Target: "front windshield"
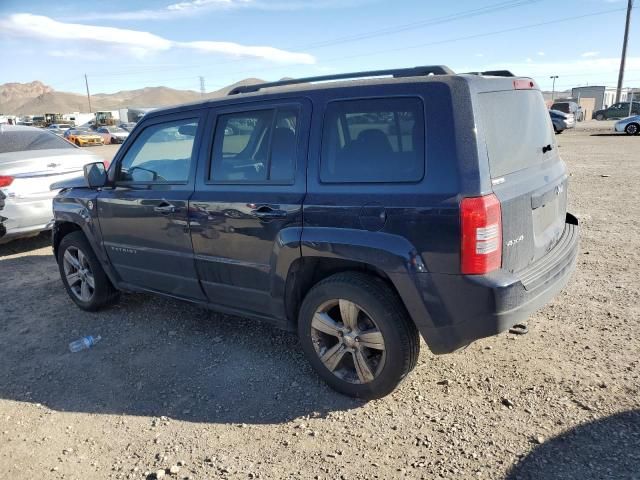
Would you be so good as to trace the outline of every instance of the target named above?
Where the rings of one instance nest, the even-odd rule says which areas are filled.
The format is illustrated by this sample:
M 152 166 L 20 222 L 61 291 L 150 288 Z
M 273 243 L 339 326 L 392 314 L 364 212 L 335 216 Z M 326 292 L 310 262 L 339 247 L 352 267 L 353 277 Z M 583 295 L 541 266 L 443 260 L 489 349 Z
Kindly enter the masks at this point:
M 111 133 L 128 133 L 123 128 L 117 127 L 111 127 L 107 130 Z

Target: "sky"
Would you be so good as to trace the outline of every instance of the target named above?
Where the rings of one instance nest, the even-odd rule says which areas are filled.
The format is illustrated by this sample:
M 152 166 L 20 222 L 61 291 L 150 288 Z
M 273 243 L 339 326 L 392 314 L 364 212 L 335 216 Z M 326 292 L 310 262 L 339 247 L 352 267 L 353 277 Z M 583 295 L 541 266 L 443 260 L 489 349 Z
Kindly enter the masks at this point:
M 533 77 L 545 91 L 552 88 L 551 76 L 557 75 L 556 91 L 582 85 L 616 85 L 627 0 L 460 0 L 456 1 L 410 0 L 115 0 L 101 1 L 0 0 L 0 83 L 40 80 L 60 91 L 85 93 L 85 73 L 93 95 L 158 85 L 199 91 L 201 76 L 208 92 L 251 76 L 266 80 L 367 70 L 443 64 L 457 72 L 508 69 L 518 75 Z M 625 86 L 640 87 L 640 2 L 636 2 L 631 21 Z

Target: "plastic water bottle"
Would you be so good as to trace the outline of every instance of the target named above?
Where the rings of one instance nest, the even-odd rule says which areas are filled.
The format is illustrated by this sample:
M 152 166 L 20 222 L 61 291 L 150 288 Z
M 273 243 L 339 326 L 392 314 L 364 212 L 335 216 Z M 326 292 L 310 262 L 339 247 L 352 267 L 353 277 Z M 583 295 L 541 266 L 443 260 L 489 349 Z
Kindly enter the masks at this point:
M 75 341 L 70 343 L 69 346 L 70 351 L 74 353 L 90 348 L 96 344 L 101 340 L 101 336 L 87 336 Z

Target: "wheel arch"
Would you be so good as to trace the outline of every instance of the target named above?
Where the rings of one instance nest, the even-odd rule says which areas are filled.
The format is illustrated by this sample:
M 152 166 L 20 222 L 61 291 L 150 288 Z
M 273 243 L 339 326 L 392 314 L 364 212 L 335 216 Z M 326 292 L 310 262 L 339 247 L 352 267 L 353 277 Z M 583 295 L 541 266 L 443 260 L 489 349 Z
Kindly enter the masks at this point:
M 69 221 L 56 221 L 53 226 L 52 243 L 54 255 L 57 260 L 58 250 L 60 243 L 64 237 L 73 232 L 78 231 L 82 232 L 82 228 L 76 223 Z
M 384 281 L 401 302 L 408 313 L 415 298 L 415 285 L 411 278 L 413 274 L 427 271 L 426 267 L 417 251 L 405 238 L 380 232 L 373 232 L 356 230 L 312 228 L 304 230 L 300 256 L 290 263 L 284 284 L 284 307 L 288 326 L 293 329 L 297 325 L 299 309 L 305 296 L 314 285 L 331 275 L 349 271 L 365 273 Z M 416 320 L 414 315 L 410 314 L 411 319 Z

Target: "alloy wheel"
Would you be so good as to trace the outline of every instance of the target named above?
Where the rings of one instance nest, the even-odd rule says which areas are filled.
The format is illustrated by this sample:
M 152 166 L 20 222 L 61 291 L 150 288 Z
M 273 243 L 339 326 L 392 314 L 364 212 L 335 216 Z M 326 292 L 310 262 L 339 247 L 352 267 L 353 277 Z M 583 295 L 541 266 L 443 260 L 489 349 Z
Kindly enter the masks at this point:
M 386 354 L 384 338 L 374 320 L 356 303 L 343 299 L 336 299 L 324 303 L 316 310 L 311 323 L 311 337 L 316 352 L 325 367 L 340 379 L 355 384 L 362 384 L 371 382 L 378 376 L 385 364 Z
M 84 302 L 89 302 L 94 294 L 95 288 L 95 280 L 86 255 L 78 247 L 70 246 L 65 252 L 63 258 L 63 267 L 68 286 L 75 296 L 80 300 Z

